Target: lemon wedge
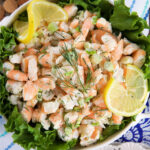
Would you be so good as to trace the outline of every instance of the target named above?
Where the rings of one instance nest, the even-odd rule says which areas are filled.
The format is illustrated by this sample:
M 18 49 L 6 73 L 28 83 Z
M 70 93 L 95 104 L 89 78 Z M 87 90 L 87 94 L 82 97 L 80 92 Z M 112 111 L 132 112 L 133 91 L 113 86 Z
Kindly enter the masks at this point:
M 60 21 L 66 21 L 68 20 L 68 16 L 64 9 L 57 5 L 57 4 L 49 2 L 45 0 L 34 0 L 30 2 L 27 8 L 28 18 L 28 22 L 19 21 L 15 21 L 13 26 L 15 30 L 19 33 L 18 40 L 23 43 L 29 43 L 33 37 L 34 34 L 36 30 L 39 26 L 42 20 L 43 21 L 51 22 Z
M 147 80 L 144 79 L 144 75 L 142 71 L 140 69 L 133 65 L 127 65 L 126 72 L 125 80 L 125 84 L 124 86 L 113 78 L 111 78 L 106 87 L 104 92 L 105 102 L 109 110 L 118 115 L 127 117 L 135 115 L 141 112 L 145 107 L 145 101 L 147 97 L 148 93 L 148 91 Z

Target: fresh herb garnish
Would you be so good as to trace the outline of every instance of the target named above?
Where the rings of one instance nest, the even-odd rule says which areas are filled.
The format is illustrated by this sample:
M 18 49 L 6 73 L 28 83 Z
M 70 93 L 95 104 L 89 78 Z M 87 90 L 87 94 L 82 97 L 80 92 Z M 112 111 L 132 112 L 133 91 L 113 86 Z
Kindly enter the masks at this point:
M 96 54 L 96 50 L 90 49 L 88 48 L 85 50 L 87 54 L 91 55 Z
M 90 68 L 86 62 L 84 58 L 83 59 L 83 60 L 86 65 L 88 69 L 86 79 L 86 84 L 92 80 L 92 72 Z
M 85 98 L 85 102 L 90 102 L 90 100 L 94 97 L 92 96 Z
M 73 73 L 73 71 L 67 71 L 69 72 L 65 72 L 65 76 L 71 76 Z
M 61 53 L 65 60 L 67 60 L 68 63 L 73 67 L 75 72 L 77 75 L 77 77 L 82 88 L 83 92 L 86 92 L 86 89 L 81 81 L 78 71 L 78 62 L 77 64 L 78 60 L 78 55 L 75 49 L 76 48 L 71 47 L 73 48 L 69 51 L 66 45 L 66 43 L 64 47 L 62 47 Z
M 78 26 L 74 29 L 78 32 L 81 32 L 81 30 L 80 26 Z
M 37 95 L 36 98 L 40 103 L 42 100 L 42 90 L 39 90 Z

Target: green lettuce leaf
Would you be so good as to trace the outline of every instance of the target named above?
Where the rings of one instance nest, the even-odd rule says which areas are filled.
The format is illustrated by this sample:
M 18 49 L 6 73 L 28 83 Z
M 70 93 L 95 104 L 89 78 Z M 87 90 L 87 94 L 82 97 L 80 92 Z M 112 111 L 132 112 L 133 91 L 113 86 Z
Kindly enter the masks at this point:
M 121 125 L 108 125 L 103 131 L 101 136 L 100 137 L 100 141 L 104 141 L 106 139 L 110 136 L 119 131 L 125 128 L 127 124 L 128 125 L 134 118 L 130 117 L 126 118 L 124 118 Z

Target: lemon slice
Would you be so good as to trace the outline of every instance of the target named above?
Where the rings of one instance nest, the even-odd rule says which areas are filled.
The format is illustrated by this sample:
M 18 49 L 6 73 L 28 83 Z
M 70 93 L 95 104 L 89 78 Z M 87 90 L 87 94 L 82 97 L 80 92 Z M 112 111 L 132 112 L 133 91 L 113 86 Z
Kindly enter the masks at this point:
M 125 116 L 127 117 L 135 115 L 141 112 L 145 107 L 145 101 L 147 97 L 148 91 L 147 80 L 144 79 L 144 75 L 142 71 L 140 69 L 133 65 L 127 65 L 126 75 L 125 80 L 125 86 L 115 80 L 116 79 L 111 78 L 107 85 L 104 92 L 105 102 L 110 111 L 111 111 L 116 114 L 121 116 Z
M 64 9 L 57 5 L 57 4 L 49 2 L 45 0 L 34 0 L 30 2 L 27 8 L 28 18 L 28 23 L 27 23 L 20 21 L 16 21 L 13 26 L 14 26 L 14 29 L 19 32 L 18 40 L 23 43 L 29 43 L 31 39 L 32 39 L 35 32 L 39 25 L 40 25 L 41 21 L 45 20 L 45 21 L 49 22 L 58 21 L 67 21 L 68 19 L 67 13 L 66 13 Z

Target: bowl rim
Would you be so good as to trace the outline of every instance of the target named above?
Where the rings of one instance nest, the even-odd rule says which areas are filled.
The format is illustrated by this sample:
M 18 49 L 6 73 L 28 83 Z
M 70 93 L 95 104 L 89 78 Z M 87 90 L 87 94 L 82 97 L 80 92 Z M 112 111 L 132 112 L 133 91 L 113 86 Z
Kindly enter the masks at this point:
M 72 149 L 85 150 L 95 150 L 99 148 L 101 148 L 107 145 L 112 143 L 116 140 L 118 139 L 124 134 L 133 126 L 137 124 L 140 120 L 146 118 L 150 118 L 150 114 L 145 114 L 141 112 L 142 113 L 140 113 L 136 116 L 135 121 L 132 121 L 123 129 L 110 136 L 106 139 L 104 141 L 100 142 L 93 143 L 93 144 L 86 147 L 80 147 L 82 146 L 75 148 Z M 5 26 L 7 27 L 11 25 L 12 25 L 12 24 L 17 18 L 19 14 L 23 12 L 26 8 L 28 4 L 29 3 L 31 3 L 29 2 L 33 0 L 30 0 L 28 1 L 16 9 L 11 15 L 6 17 L 1 21 L 0 22 L 0 28 L 1 26 Z M 147 102 L 149 97 L 149 93 L 148 92 L 147 98 L 145 100 L 145 105 L 146 103 Z M 109 0 L 109 1 L 113 6 L 114 2 L 113 0 Z M 4 118 L 7 120 L 5 117 Z

